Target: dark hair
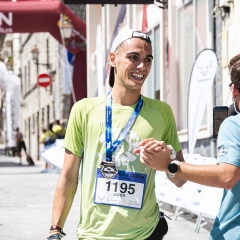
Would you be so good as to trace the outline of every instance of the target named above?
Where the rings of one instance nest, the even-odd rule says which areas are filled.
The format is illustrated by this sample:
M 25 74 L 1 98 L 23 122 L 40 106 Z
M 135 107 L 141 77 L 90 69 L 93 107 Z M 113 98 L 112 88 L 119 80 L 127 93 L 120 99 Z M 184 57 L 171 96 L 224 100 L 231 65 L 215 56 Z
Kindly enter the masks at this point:
M 48 128 L 48 130 L 52 131 L 53 123 L 49 123 Z
M 235 86 L 239 92 L 240 94 L 240 54 L 239 54 L 235 56 L 230 60 L 228 67 L 231 80 L 231 81 Z
M 60 120 L 55 120 L 55 123 L 59 125 L 60 125 Z
M 235 110 L 233 102 L 229 107 L 228 112 L 228 116 L 232 116 L 233 114 L 233 116 L 238 114 Z

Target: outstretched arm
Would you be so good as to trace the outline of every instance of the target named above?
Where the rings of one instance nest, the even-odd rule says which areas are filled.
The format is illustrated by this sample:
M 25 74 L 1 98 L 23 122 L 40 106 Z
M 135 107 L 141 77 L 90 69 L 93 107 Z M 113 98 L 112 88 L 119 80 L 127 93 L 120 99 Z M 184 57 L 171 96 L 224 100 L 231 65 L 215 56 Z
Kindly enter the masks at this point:
M 156 170 L 162 171 L 166 172 L 167 176 L 171 182 L 172 182 L 178 187 L 179 187 L 183 186 L 186 182 L 186 180 L 181 179 L 177 177 L 171 178 L 168 175 L 168 167 L 169 163 L 173 160 L 170 158 L 171 152 L 171 151 L 168 147 L 164 141 L 159 141 L 155 140 L 152 138 L 144 140 L 140 143 L 140 148 L 136 149 L 134 153 L 140 153 L 140 160 L 143 164 Z M 179 161 L 184 162 L 182 151 L 179 151 L 176 155 L 176 159 Z
M 52 225 L 56 225 L 62 229 L 64 225 L 72 205 L 73 200 L 77 189 L 80 163 L 80 158 L 69 151 L 65 150 L 64 166 L 59 177 L 54 197 L 53 207 L 52 214 Z M 51 231 L 50 235 L 51 234 L 59 231 L 54 230 L 56 231 Z
M 226 163 L 221 163 L 217 165 L 196 165 L 185 163 L 183 158 L 182 151 L 179 151 L 177 154 L 176 159 L 180 161 L 179 171 L 176 174 L 174 178 L 168 178 L 176 185 L 181 184 L 180 178 L 185 181 L 191 181 L 200 184 L 208 186 L 223 188 L 228 189 L 232 189 L 240 179 L 240 168 L 234 165 Z M 166 144 L 152 139 L 148 139 L 141 143 L 141 147 L 134 152 L 141 154 L 141 162 L 146 165 L 160 171 L 168 172 L 168 166 L 171 161 L 168 156 L 167 151 Z
M 176 174 L 177 177 L 201 184 L 213 187 L 217 187 L 227 189 L 232 189 L 240 179 L 240 168 L 234 165 L 226 163 L 221 163 L 217 165 L 194 165 L 182 162 L 181 161 L 179 170 Z

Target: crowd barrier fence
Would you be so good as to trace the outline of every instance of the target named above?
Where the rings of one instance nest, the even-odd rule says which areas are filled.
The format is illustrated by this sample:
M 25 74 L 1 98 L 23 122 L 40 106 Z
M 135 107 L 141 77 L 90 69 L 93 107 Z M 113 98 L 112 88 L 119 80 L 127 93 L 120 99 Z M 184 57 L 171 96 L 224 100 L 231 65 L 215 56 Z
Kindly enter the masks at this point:
M 176 187 L 168 178 L 164 172 L 157 171 L 155 179 L 156 186 L 155 190 L 157 202 L 158 202 L 160 206 L 164 203 L 171 205 L 176 207 L 175 213 L 173 219 L 173 220 L 177 220 L 178 216 L 186 212 L 195 214 L 197 217 L 195 228 L 195 232 L 198 233 L 201 227 L 205 226 L 208 222 L 212 222 L 214 220 L 219 209 L 223 193 L 223 189 L 219 188 L 206 186 L 195 183 L 189 181 L 180 188 Z M 216 158 L 204 157 L 198 154 L 184 154 L 184 158 L 187 163 L 201 165 L 216 165 Z

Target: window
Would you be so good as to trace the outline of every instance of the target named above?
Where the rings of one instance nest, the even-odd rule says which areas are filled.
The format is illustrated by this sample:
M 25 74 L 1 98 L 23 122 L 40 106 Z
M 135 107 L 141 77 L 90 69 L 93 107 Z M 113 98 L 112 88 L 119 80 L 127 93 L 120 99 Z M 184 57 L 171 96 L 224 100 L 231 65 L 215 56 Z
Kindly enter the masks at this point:
M 148 34 L 150 37 L 152 41 L 153 55 L 154 58 L 152 63 L 152 67 L 148 77 L 145 82 L 142 89 L 143 95 L 147 96 L 147 97 L 156 99 L 160 99 L 160 25 L 158 24 L 149 30 Z
M 27 92 L 27 68 L 28 67 L 24 66 L 24 94 L 28 93 Z
M 208 24 L 209 20 L 207 10 L 207 0 L 192 0 L 186 4 L 182 7 L 178 9 L 177 23 L 178 29 L 177 39 L 178 49 L 178 67 L 179 77 L 178 81 L 179 86 L 178 91 L 179 101 L 178 110 L 179 108 L 178 117 L 178 130 L 187 129 L 187 113 L 188 99 L 189 83 L 191 75 L 193 64 L 197 56 L 203 49 L 207 48 L 207 32 L 209 28 Z M 207 115 L 206 110 L 204 116 L 202 123 L 202 125 L 207 123 Z
M 46 62 L 49 63 L 49 40 L 47 37 L 46 42 Z
M 28 92 L 31 88 L 31 79 L 30 75 L 31 71 L 30 65 L 30 61 L 28 61 L 28 66 L 27 81 L 27 86 L 26 87 Z
M 32 118 L 32 130 L 33 130 L 32 134 L 35 134 L 35 115 L 33 113 Z
M 37 130 L 37 154 L 36 159 L 38 159 L 39 161 L 40 157 L 39 159 L 39 154 L 38 154 L 40 150 L 40 145 L 39 147 L 40 143 L 40 123 L 39 125 L 40 116 L 39 118 L 40 112 L 38 111 L 36 116 Z
M 46 109 L 42 108 L 41 121 L 42 126 L 45 126 L 45 120 L 44 122 L 45 118 L 45 116 L 44 112 L 45 114 L 45 110 Z M 48 127 L 48 126 L 47 125 L 47 127 Z
M 55 102 L 53 100 L 52 105 L 52 118 L 55 119 Z
M 29 116 L 28 121 L 28 144 L 29 154 L 31 154 L 30 150 L 31 152 L 31 119 Z
M 47 105 L 47 125 L 51 124 L 50 123 L 50 107 L 51 106 Z
M 24 130 L 25 134 L 27 134 L 28 128 L 28 124 L 26 118 L 24 121 Z

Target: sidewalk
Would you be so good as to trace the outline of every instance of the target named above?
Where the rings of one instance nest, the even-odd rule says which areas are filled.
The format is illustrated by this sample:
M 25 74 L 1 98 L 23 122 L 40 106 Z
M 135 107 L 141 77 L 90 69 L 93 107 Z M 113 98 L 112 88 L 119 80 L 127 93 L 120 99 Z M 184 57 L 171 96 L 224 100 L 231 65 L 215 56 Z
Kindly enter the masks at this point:
M 26 160 L 23 161 L 23 165 L 19 165 L 19 161 L 18 157 L 10 157 L 0 156 L 0 240 L 44 240 L 48 234 L 49 228 L 51 224 L 51 212 L 54 193 L 59 174 L 57 173 L 43 173 L 45 166 L 45 161 L 35 161 L 35 166 L 28 166 Z M 199 233 L 194 233 L 196 218 L 194 218 L 189 214 L 178 217 L 177 221 L 167 219 L 169 226 L 169 231 L 164 240 L 207 240 L 212 226 L 208 224 L 203 228 L 201 228 Z M 64 230 L 68 235 L 62 239 L 77 240 L 75 231 L 79 220 L 79 203 L 80 195 L 78 191 L 75 197 L 73 205 L 65 225 Z M 165 204 L 161 208 L 168 217 L 173 217 L 174 213 L 174 209 L 171 209 L 169 205 Z

